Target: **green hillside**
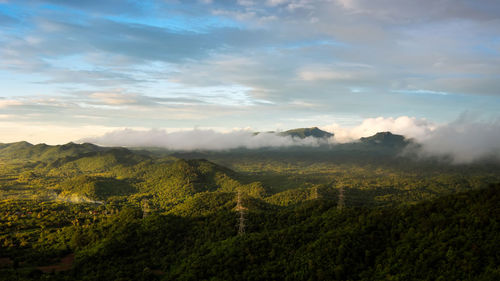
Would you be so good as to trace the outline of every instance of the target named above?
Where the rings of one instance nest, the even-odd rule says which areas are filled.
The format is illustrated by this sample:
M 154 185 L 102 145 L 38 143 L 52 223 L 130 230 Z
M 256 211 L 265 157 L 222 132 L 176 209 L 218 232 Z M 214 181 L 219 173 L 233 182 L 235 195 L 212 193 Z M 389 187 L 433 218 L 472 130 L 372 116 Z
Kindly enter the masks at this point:
M 0 144 L 0 159 L 4 161 L 28 161 L 35 162 L 39 161 L 44 162 L 53 161 L 59 158 L 80 155 L 78 154 L 93 152 L 106 150 L 108 148 L 104 148 L 88 143 L 80 144 L 70 143 L 62 145 L 50 146 L 51 145 L 41 144 L 33 145 L 27 142 L 23 141 L 14 143 Z
M 84 175 L 80 175 L 63 181 L 58 185 L 62 191 L 60 195 L 63 199 L 66 194 L 71 198 L 72 193 L 79 196 L 84 200 L 86 199 L 95 200 L 106 200 L 108 197 L 113 196 L 129 195 L 138 192 L 136 188 L 126 181 L 114 179 L 115 178 L 95 177 Z
M 464 165 L 453 165 L 438 159 L 414 159 L 403 153 L 406 140 L 391 134 L 378 134 L 364 141 L 334 146 L 179 153 L 133 151 L 123 148 L 103 148 L 91 145 L 35 146 L 25 143 L 1 145 L 4 157 L 0 169 L 0 280 L 462 280 L 496 280 L 500 273 L 498 253 L 500 177 L 498 163 L 481 162 Z M 62 151 L 60 157 L 53 151 Z
M 17 164 L 0 182 L 4 188 L 0 196 L 7 198 L 14 198 L 22 189 L 25 198 L 36 198 L 45 192 L 56 192 L 58 199 L 76 201 L 81 200 L 88 201 L 96 200 L 101 201 L 113 197 L 135 194 L 134 198 L 123 198 L 132 201 L 142 198 L 149 198 L 156 208 L 169 209 L 200 192 L 212 192 L 216 191 L 233 192 L 238 188 L 255 196 L 262 196 L 265 192 L 264 188 L 257 183 L 248 182 L 244 184 L 235 179 L 239 176 L 231 170 L 202 159 L 184 160 L 171 157 L 152 157 L 123 148 L 103 148 L 86 144 L 79 145 L 71 144 L 60 146 L 43 146 L 43 153 L 33 153 L 33 146 L 25 142 L 9 146 L 11 151 L 20 152 L 21 158 L 15 159 Z M 61 157 L 54 160 L 50 157 L 44 157 L 57 150 L 62 150 L 68 153 L 61 153 Z M 34 167 L 32 158 L 24 159 L 28 155 L 32 155 L 36 160 Z M 29 152 L 22 153 L 23 148 Z

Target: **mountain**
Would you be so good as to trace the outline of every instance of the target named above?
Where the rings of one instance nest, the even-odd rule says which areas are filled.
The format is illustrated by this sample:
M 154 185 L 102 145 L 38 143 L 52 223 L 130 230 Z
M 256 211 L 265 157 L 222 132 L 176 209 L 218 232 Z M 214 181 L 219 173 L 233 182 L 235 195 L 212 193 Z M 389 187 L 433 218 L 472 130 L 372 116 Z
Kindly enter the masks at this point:
M 393 134 L 390 132 L 379 132 L 374 135 L 369 137 L 364 137 L 360 138 L 361 143 L 373 145 L 378 145 L 390 147 L 399 147 L 406 146 L 409 142 L 405 137 L 401 135 Z
M 280 133 L 281 136 L 286 136 L 297 137 L 303 139 L 307 137 L 322 138 L 329 138 L 334 136 L 334 134 L 327 132 L 322 130 L 317 127 L 312 127 L 314 128 L 301 128 L 293 129 Z
M 9 161 L 10 160 L 28 160 L 31 162 L 35 162 L 39 161 L 46 162 L 52 161 L 64 157 L 75 156 L 84 153 L 103 151 L 110 149 L 101 147 L 89 143 L 77 144 L 72 142 L 62 145 L 55 145 L 55 146 L 44 144 L 40 144 L 34 145 L 24 141 L 19 142 L 0 144 L 0 159 Z
M 45 144 L 33 145 L 26 142 L 21 142 L 10 144 L 1 144 L 0 149 L 0 160 L 7 160 L 15 163 L 17 168 L 11 173 L 18 173 L 13 184 L 29 185 L 36 188 L 33 192 L 40 192 L 46 190 L 57 193 L 58 199 L 74 202 L 89 202 L 95 200 L 104 201 L 111 197 L 134 195 L 150 198 L 154 197 L 151 203 L 164 208 L 170 208 L 199 193 L 208 192 L 223 192 L 231 194 L 237 189 L 256 197 L 262 197 L 266 192 L 260 183 L 254 183 L 249 181 L 242 183 L 237 180 L 238 174 L 229 169 L 206 160 L 200 159 L 183 160 L 170 156 L 151 156 L 129 150 L 125 148 L 108 148 L 96 146 L 92 144 L 80 144 L 70 143 L 63 145 L 50 146 Z M 0 189 L 2 184 L 0 176 Z

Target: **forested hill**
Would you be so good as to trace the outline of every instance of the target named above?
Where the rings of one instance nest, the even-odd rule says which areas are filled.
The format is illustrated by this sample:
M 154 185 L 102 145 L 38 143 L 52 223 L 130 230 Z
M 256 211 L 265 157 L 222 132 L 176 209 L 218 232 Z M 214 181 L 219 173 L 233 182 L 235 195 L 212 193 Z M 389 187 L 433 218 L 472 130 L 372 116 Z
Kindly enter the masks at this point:
M 397 147 L 401 147 L 405 146 L 410 142 L 405 137 L 401 135 L 393 134 L 390 132 L 381 132 L 369 137 L 364 137 L 360 138 L 360 142 L 362 143 L 375 145 L 379 145 Z
M 243 183 L 237 180 L 238 175 L 229 169 L 202 159 L 185 160 L 172 157 L 154 157 L 122 148 L 104 148 L 89 144 L 70 144 L 58 146 L 34 145 L 22 142 L 2 146 L 0 157 L 5 163 L 0 166 L 2 173 L 0 180 L 0 198 L 50 200 L 67 200 L 77 202 L 124 200 L 137 204 L 146 199 L 156 208 L 171 208 L 200 192 L 233 192 L 238 188 L 254 195 L 264 194 L 265 190 L 257 183 L 250 181 Z
M 101 152 L 113 149 L 121 149 L 110 147 L 102 147 L 89 143 L 77 144 L 72 142 L 62 145 L 56 145 L 52 146 L 43 143 L 34 145 L 24 141 L 12 143 L 0 143 L 0 160 L 5 161 L 49 162 L 60 158 L 69 157 L 75 157 L 85 153 L 97 152 Z M 315 146 L 309 147 L 300 146 L 282 147 L 274 149 L 263 149 L 264 151 L 269 150 L 296 151 L 305 150 L 309 150 L 313 151 L 317 150 L 334 152 L 351 151 L 374 152 L 381 151 L 388 152 L 387 148 L 393 149 L 396 153 L 410 141 L 403 136 L 394 134 L 388 132 L 380 132 L 370 137 L 362 138 L 358 141 L 350 143 L 316 147 Z M 315 128 L 302 128 L 289 130 L 278 134 L 284 137 L 288 136 L 300 139 L 311 137 L 321 139 L 333 138 L 334 134 Z M 161 148 L 150 148 L 150 152 L 146 149 L 140 153 L 150 155 L 162 152 Z M 253 151 L 260 151 L 258 148 Z M 238 151 L 238 149 L 232 151 Z
M 100 147 L 89 143 L 77 144 L 71 142 L 67 144 L 51 146 L 44 144 L 40 144 L 34 145 L 24 141 L 11 143 L 0 143 L 0 159 L 7 161 L 27 161 L 34 162 L 38 161 L 45 162 L 52 161 L 62 157 L 75 156 L 84 153 L 108 150 L 108 148 Z
M 356 143 L 330 147 L 296 148 L 199 152 L 206 159 L 181 159 L 171 152 L 155 152 L 134 151 L 124 148 L 104 148 L 89 144 L 69 144 L 57 146 L 33 145 L 24 142 L 0 145 L 0 280 L 386 280 L 497 280 L 499 275 L 499 187 L 500 177 L 498 164 L 450 165 L 444 162 L 412 160 L 399 155 L 402 138 L 386 133 Z
M 300 128 L 288 130 L 279 134 L 282 136 L 288 136 L 295 137 L 303 139 L 307 137 L 320 138 L 330 138 L 334 136 L 334 134 L 329 132 L 324 131 L 316 127 L 312 127 L 314 128 Z
M 308 202 L 281 211 L 247 212 L 248 229 L 245 235 L 236 236 L 234 225 L 235 216 L 228 212 L 216 213 L 208 217 L 195 219 L 155 216 L 142 220 L 123 214 L 118 220 L 122 226 L 103 244 L 97 241 L 83 246 L 75 272 L 77 276 L 115 278 L 119 276 L 127 276 L 134 280 L 213 280 L 498 280 L 500 276 L 500 223 L 500 190 L 498 185 L 489 188 L 445 197 L 413 206 L 385 209 L 352 209 L 339 211 L 335 206 L 322 201 Z M 98 232 L 107 226 L 97 225 L 82 232 L 82 239 L 94 232 Z
M 344 188 L 349 203 L 356 205 L 378 205 L 413 202 L 455 192 L 484 187 L 500 178 L 497 164 L 451 165 L 432 160 L 417 160 L 401 155 L 402 145 L 408 142 L 404 137 L 388 133 L 380 133 L 355 143 L 323 147 L 295 147 L 276 149 L 246 149 L 212 152 L 193 152 L 189 153 L 132 151 L 125 148 L 101 147 L 86 143 L 51 146 L 42 144 L 34 145 L 24 142 L 0 145 L 0 167 L 3 176 L 0 180 L 0 198 L 37 198 L 41 200 L 57 199 L 76 201 L 111 200 L 120 199 L 136 202 L 147 199 L 158 209 L 170 209 L 199 193 L 208 192 L 234 192 L 239 189 L 278 206 L 293 204 L 310 198 L 319 191 L 319 195 L 335 200 L 340 188 Z

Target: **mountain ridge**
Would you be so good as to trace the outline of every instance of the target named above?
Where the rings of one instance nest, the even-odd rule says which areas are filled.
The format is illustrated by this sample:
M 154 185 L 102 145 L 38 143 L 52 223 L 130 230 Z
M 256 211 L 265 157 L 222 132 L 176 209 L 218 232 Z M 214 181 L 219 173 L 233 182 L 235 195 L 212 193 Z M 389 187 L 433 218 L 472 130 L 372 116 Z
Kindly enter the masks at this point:
M 408 144 L 409 142 L 406 137 L 402 135 L 394 134 L 388 131 L 384 131 L 386 132 L 379 132 L 371 136 L 365 137 L 363 137 L 359 139 L 361 143 L 368 144 L 376 145 L 393 146 L 404 146 Z
M 324 138 L 330 138 L 334 136 L 334 133 L 332 133 L 322 130 L 317 127 L 312 127 L 310 128 L 300 128 L 292 129 L 279 133 L 280 136 L 287 136 L 296 137 L 302 139 L 307 138 L 305 137 Z

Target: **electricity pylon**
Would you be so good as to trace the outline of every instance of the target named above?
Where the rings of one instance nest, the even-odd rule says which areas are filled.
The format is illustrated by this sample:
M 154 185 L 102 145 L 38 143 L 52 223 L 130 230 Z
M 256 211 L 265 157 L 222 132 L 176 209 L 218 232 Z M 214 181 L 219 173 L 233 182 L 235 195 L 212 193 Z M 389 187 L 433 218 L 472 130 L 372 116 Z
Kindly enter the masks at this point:
M 316 186 L 312 187 L 311 194 L 311 199 L 315 200 L 319 199 L 318 188 L 319 187 Z
M 238 235 L 243 235 L 245 232 L 245 212 L 247 209 L 247 208 L 243 206 L 241 198 L 241 191 L 238 190 L 237 195 L 237 200 L 236 211 L 239 212 L 238 225 Z
M 149 201 L 148 199 L 143 199 L 142 202 L 142 206 L 141 206 L 143 213 L 143 218 L 148 217 L 151 211 Z
M 339 190 L 338 201 L 337 208 L 338 210 L 342 210 L 344 206 L 345 202 L 344 204 L 344 187 L 340 187 Z

